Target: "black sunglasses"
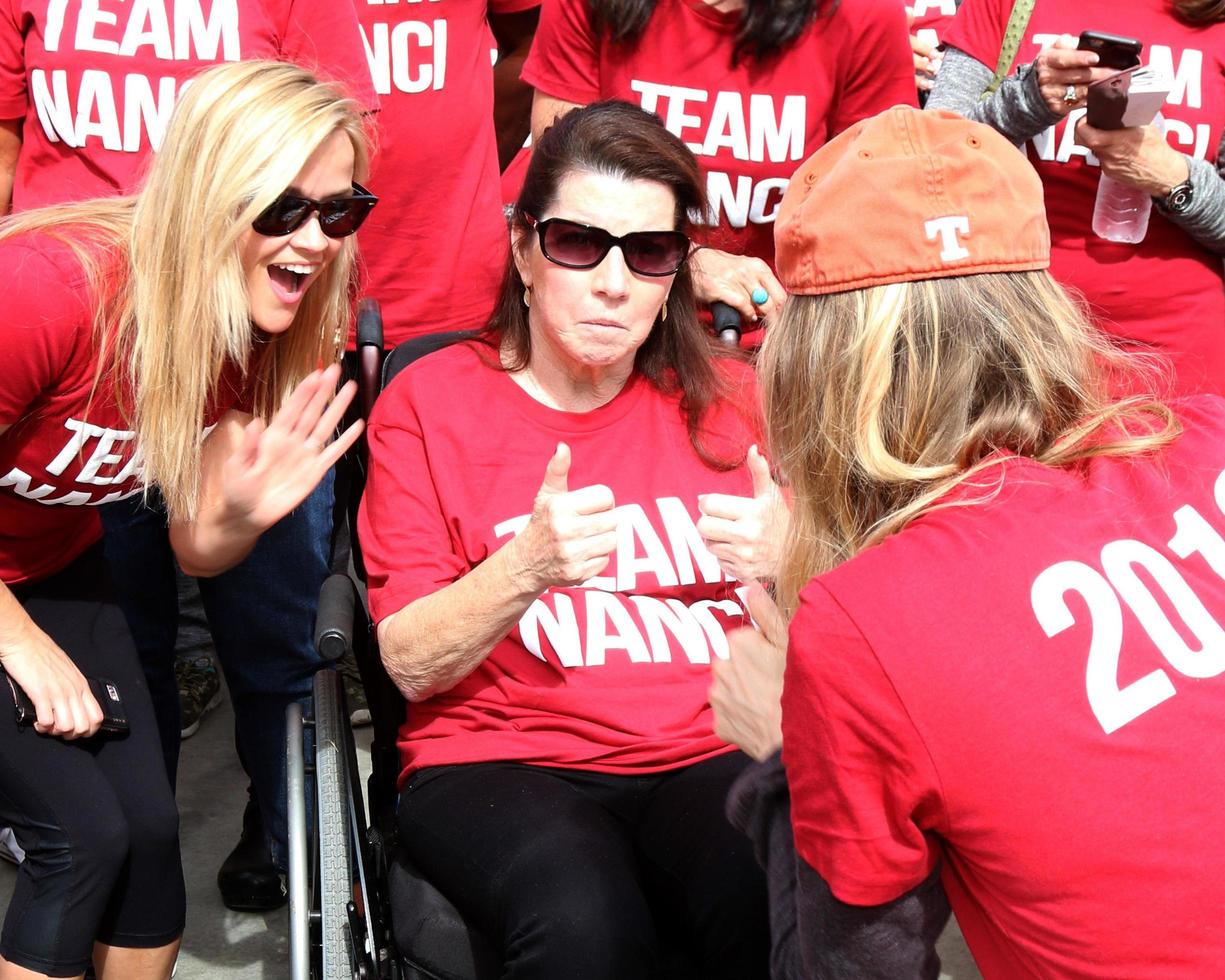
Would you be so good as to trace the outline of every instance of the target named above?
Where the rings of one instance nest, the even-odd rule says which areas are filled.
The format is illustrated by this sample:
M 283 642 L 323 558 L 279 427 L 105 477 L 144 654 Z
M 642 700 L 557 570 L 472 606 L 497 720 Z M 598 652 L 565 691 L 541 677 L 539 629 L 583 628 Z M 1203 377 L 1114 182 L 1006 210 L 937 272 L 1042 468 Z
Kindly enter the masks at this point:
M 320 229 L 328 238 L 339 239 L 356 233 L 379 199 L 357 183 L 352 184 L 353 195 L 319 201 L 285 192 L 254 219 L 251 226 L 258 234 L 275 237 L 291 234 L 307 222 L 312 214 L 318 213 Z
M 536 230 L 542 252 L 549 261 L 567 268 L 586 269 L 599 265 L 613 246 L 620 247 L 626 264 L 631 271 L 641 275 L 655 277 L 672 275 L 680 269 L 688 255 L 690 242 L 686 235 L 677 231 L 640 231 L 617 237 L 603 229 L 560 218 L 552 218 L 540 221 L 525 213 L 525 221 Z

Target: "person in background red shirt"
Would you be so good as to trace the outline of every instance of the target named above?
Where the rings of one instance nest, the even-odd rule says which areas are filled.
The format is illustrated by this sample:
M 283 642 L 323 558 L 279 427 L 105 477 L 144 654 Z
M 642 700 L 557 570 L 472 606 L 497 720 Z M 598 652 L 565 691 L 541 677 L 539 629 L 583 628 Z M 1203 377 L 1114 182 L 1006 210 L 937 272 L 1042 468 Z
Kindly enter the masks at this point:
M 1225 899 L 1225 773 L 1219 765 L 1225 734 L 1225 400 L 1203 395 L 1165 404 L 1144 393 L 1119 399 L 1115 379 L 1125 373 L 1142 389 L 1142 362 L 1116 351 L 1047 272 L 1050 248 L 1041 180 L 998 132 L 948 113 L 897 108 L 855 127 L 823 148 L 798 170 L 777 221 L 779 275 L 792 294 L 760 353 L 769 444 L 792 491 L 792 524 L 777 584 L 790 631 L 763 593 L 749 603 L 764 631 L 734 634 L 730 678 L 757 677 L 737 710 L 721 712 L 718 730 L 766 758 L 781 745 L 785 784 L 775 754 L 736 786 L 731 807 L 768 862 L 777 914 L 792 917 L 803 976 L 937 977 L 936 940 L 950 905 L 985 978 L 1213 977 L 1225 957 L 1218 913 Z M 768 720 L 778 701 L 770 669 L 741 670 L 758 658 L 775 665 L 785 656 L 781 730 Z M 870 235 L 850 219 L 886 200 Z M 744 703 L 758 704 L 761 725 L 745 724 Z M 718 708 L 731 691 L 721 677 L 711 698 Z
M 702 163 L 709 205 L 692 259 L 699 302 L 727 302 L 741 313 L 746 325 L 777 312 L 785 296 L 773 271 L 773 222 L 793 169 L 813 150 L 857 121 L 896 104 L 915 105 L 915 80 L 903 6 L 869 0 L 810 1 L 780 7 L 769 0 L 544 0 L 540 26 L 522 76 L 536 88 L 532 128 L 535 135 L 562 111 L 600 99 L 624 98 L 660 115 L 666 126 L 686 143 Z
M 383 204 L 362 229 L 360 238 L 367 275 L 366 293 L 380 301 L 387 348 L 420 334 L 466 329 L 489 318 L 495 303 L 510 242 L 500 194 L 500 167 L 508 164 L 527 137 L 532 90 L 518 78 L 537 23 L 539 0 L 433 0 L 429 3 L 357 4 L 374 89 L 379 97 L 379 141 L 373 165 Z M 490 69 L 491 37 L 498 51 L 498 62 Z
M 1035 2 L 1008 76 L 993 94 L 985 98 L 1013 6 L 1011 0 L 966 0 L 944 35 L 945 51 L 940 74 L 927 107 L 952 110 L 992 126 L 1023 149 L 1043 179 L 1052 238 L 1051 274 L 1085 297 L 1099 326 L 1128 350 L 1160 353 L 1172 364 L 1174 393 L 1225 392 L 1225 248 L 1225 0 L 1088 0 L 1075 4 L 1049 0 Z M 1077 49 L 1077 36 L 1086 29 L 1138 39 L 1143 45 L 1142 62 L 1172 80 L 1171 91 L 1160 111 L 1165 123 L 1098 131 L 1085 122 L 1087 84 L 1114 72 L 1097 65 L 1094 52 Z M 1136 245 L 1109 241 L 1092 231 L 1098 184 L 1104 174 L 1152 197 L 1152 211 L 1144 239 Z
M 0 972 L 5 976 L 80 976 L 92 960 L 100 979 L 164 980 L 171 972 L 185 913 L 175 805 L 159 747 L 156 720 L 131 634 L 119 610 L 91 508 L 158 487 L 169 511 L 171 544 L 186 572 L 214 576 L 242 560 L 259 538 L 305 499 L 362 430 L 358 424 L 331 440 L 355 386 L 334 397 L 341 337 L 334 328 L 348 313 L 356 253 L 351 237 L 377 200 L 361 189 L 369 151 L 360 107 L 343 93 L 288 63 L 253 61 L 213 68 L 196 77 L 170 119 L 164 144 L 138 194 L 31 210 L 0 222 L 0 260 L 9 277 L 0 341 L 0 660 L 14 698 L 22 691 L 32 704 L 26 726 L 11 713 L 0 719 L 0 817 L 25 852 L 0 939 Z M 99 734 L 104 718 L 93 690 L 117 691 L 128 722 L 125 735 Z

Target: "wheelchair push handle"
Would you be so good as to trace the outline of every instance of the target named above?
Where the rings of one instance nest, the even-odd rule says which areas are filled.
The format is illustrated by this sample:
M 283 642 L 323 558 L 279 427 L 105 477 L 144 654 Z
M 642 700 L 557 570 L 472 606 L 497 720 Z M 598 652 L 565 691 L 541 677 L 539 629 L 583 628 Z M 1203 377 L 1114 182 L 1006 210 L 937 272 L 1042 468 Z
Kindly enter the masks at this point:
M 356 330 L 356 343 L 359 377 L 360 407 L 363 419 L 369 420 L 380 385 L 380 378 L 384 344 L 384 327 L 379 302 L 372 298 L 364 298 L 358 306 Z
M 740 314 L 735 308 L 728 304 L 720 301 L 711 302 L 711 309 L 714 331 L 717 337 L 724 343 L 733 347 L 739 346 L 742 330 L 742 322 Z
M 355 588 L 347 575 L 333 574 L 324 583 L 320 591 L 315 630 L 315 648 L 324 659 L 330 662 L 338 661 L 352 646 L 355 615 Z

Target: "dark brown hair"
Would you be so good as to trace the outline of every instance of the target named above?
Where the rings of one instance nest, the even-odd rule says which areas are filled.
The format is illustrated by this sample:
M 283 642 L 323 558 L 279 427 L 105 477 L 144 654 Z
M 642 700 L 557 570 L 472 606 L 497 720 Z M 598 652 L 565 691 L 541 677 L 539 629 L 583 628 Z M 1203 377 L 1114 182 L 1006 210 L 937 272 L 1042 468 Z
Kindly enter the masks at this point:
M 1173 5 L 1176 13 L 1183 20 L 1192 23 L 1209 23 L 1225 21 L 1225 0 L 1175 0 Z
M 823 0 L 746 0 L 737 29 L 731 60 L 733 66 L 746 57 L 765 62 L 798 38 L 814 17 L 833 14 L 840 0 L 831 0 L 823 5 Z M 589 0 L 593 26 L 597 34 L 608 36 L 614 43 L 633 43 L 641 36 L 659 0 Z
M 548 215 L 562 180 L 571 173 L 584 171 L 623 179 L 653 181 L 668 187 L 676 201 L 674 229 L 689 234 L 693 216 L 705 213 L 706 199 L 698 164 L 689 149 L 664 127 L 659 117 L 625 101 L 609 100 L 575 109 L 558 118 L 534 144 L 530 162 L 512 218 L 513 238 L 527 242 L 534 233 L 525 220 L 525 215 Z M 687 263 L 677 273 L 666 303 L 667 320 L 657 318 L 648 337 L 635 353 L 635 368 L 653 387 L 665 394 L 678 394 L 691 441 L 700 458 L 715 469 L 731 469 L 742 461 L 716 458 L 703 445 L 701 427 L 708 409 L 725 394 L 725 385 L 713 359 L 728 352 L 719 348 L 697 317 L 692 279 Z M 491 344 L 501 350 L 507 370 L 522 370 L 531 360 L 531 339 L 527 309 L 523 302 L 524 284 L 512 258 L 505 273 L 497 306 L 482 335 Z

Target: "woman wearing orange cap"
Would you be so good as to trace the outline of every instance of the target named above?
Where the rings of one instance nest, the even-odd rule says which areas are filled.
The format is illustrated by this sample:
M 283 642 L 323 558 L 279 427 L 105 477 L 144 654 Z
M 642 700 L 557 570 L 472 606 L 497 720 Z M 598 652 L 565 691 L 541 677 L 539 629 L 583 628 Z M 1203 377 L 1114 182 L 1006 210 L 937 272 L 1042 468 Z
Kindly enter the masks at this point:
M 984 977 L 1215 976 L 1225 952 L 1216 918 L 1225 896 L 1225 777 L 1219 764 L 1225 732 L 1225 401 L 1204 395 L 1165 405 L 1145 395 L 1113 400 L 1114 373 L 1138 369 L 1111 349 L 1045 270 L 1048 248 L 1040 180 L 1003 136 L 950 114 L 897 108 L 854 127 L 819 151 L 796 174 L 777 221 L 778 269 L 792 295 L 766 337 L 760 370 L 772 455 L 793 492 L 793 517 L 778 590 L 781 613 L 760 593 L 753 614 L 765 632 L 740 631 L 711 696 L 724 734 L 761 758 L 785 748 L 786 785 L 775 757 L 740 783 L 732 803 L 772 874 L 776 916 L 795 914 L 803 976 L 937 976 L 936 942 L 949 901 Z M 786 649 L 781 732 L 770 717 L 770 675 Z M 798 862 L 789 852 L 787 787 Z M 855 216 L 877 214 L 868 234 Z

